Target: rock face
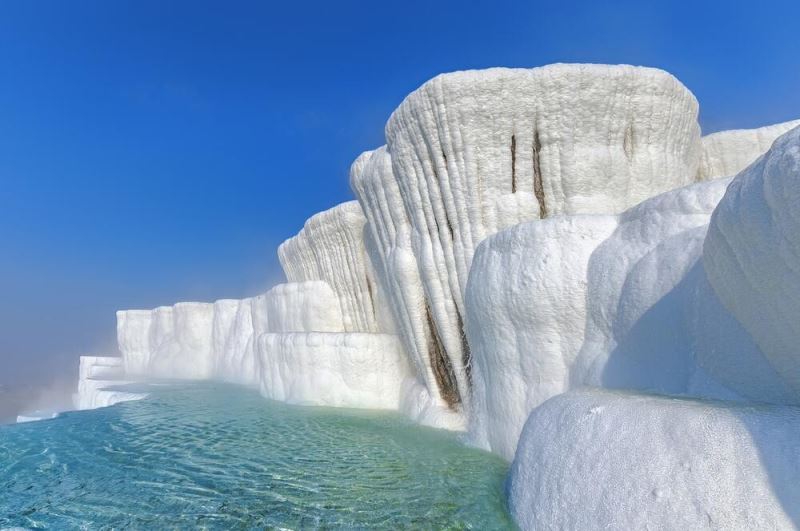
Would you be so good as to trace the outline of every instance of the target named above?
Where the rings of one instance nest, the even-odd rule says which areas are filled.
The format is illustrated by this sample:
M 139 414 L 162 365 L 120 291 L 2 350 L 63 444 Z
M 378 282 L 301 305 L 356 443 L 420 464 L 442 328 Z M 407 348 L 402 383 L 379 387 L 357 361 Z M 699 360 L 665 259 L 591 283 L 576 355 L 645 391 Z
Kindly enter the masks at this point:
M 523 425 L 530 411 L 547 399 L 569 388 L 570 371 L 583 343 L 587 311 L 587 271 L 592 253 L 617 227 L 617 217 L 599 215 L 559 217 L 521 224 L 490 237 L 480 246 L 474 258 L 466 295 L 468 337 L 473 357 L 473 406 L 470 417 L 470 437 L 472 442 L 511 460 Z
M 522 224 L 489 237 L 477 250 L 467 291 L 468 336 L 474 360 L 474 407 L 469 421 L 472 442 L 512 459 L 521 427 L 530 412 L 548 398 L 583 385 L 739 400 L 750 399 L 780 404 L 798 403 L 788 372 L 796 368 L 789 341 L 773 347 L 773 360 L 756 337 L 775 345 L 781 338 L 794 337 L 788 317 L 764 319 L 773 313 L 794 315 L 793 297 L 785 297 L 791 289 L 792 238 L 792 188 L 800 172 L 794 155 L 798 132 L 784 136 L 767 156 L 737 177 L 726 193 L 731 178 L 687 186 L 649 199 L 617 216 L 572 216 Z M 763 184 L 767 166 L 772 168 L 772 185 Z M 708 223 L 724 194 L 709 231 Z M 763 192 L 742 191 L 750 185 Z
M 575 65 L 554 65 L 535 69 L 495 69 L 447 74 L 435 78 L 407 97 L 386 124 L 386 138 L 395 178 L 411 227 L 411 246 L 416 256 L 431 319 L 454 375 L 457 388 L 443 390 L 442 395 L 457 394 L 458 401 L 467 403 L 470 396 L 470 352 L 463 329 L 465 311 L 463 296 L 474 251 L 483 238 L 518 222 L 561 214 L 616 213 L 654 194 L 693 182 L 700 152 L 697 104 L 691 93 L 669 74 L 658 70 L 625 66 Z
M 262 295 L 240 300 L 220 300 L 213 303 L 179 303 L 172 307 L 160 307 L 153 310 L 130 310 L 117 312 L 118 344 L 125 363 L 125 373 L 131 376 L 184 379 L 213 379 L 255 386 L 258 382 L 256 339 L 261 333 L 302 332 L 342 332 L 344 328 L 339 302 L 329 285 L 322 280 L 278 285 Z
M 534 411 L 526 424 L 508 479 L 509 508 L 522 529 L 611 529 L 618 530 L 660 528 L 685 529 L 793 529 L 800 516 L 800 462 L 796 445 L 800 432 L 800 410 L 794 407 L 733 405 L 663 397 L 616 393 L 600 390 L 582 390 L 556 396 Z
M 776 139 L 783 134 L 800 125 L 800 120 L 796 120 L 754 129 L 722 131 L 702 137 L 702 154 L 698 171 L 698 180 L 707 180 L 716 178 L 733 176 L 747 167 L 768 150 Z
M 399 406 L 403 381 L 410 375 L 407 359 L 397 336 L 381 334 L 347 333 L 293 333 L 289 334 L 265 334 L 259 337 L 260 381 L 261 394 L 268 398 L 295 404 L 341 407 L 355 407 L 397 410 Z
M 376 309 L 376 284 L 366 252 L 363 235 L 366 220 L 357 201 L 351 201 L 312 216 L 297 235 L 284 242 L 278 249 L 280 261 L 289 282 L 320 281 L 327 282 L 337 294 L 346 332 L 381 332 Z
M 800 129 L 794 129 L 777 140 L 769 152 L 735 178 L 715 211 L 704 246 L 703 259 L 708 280 L 722 303 L 750 334 L 783 385 L 790 390 L 790 402 L 800 404 L 800 358 L 797 347 L 800 336 L 800 323 L 797 318 L 800 313 L 800 216 L 796 207 L 800 202 Z M 748 378 L 745 373 L 725 379 L 733 386 Z
M 396 335 L 346 332 L 339 299 L 328 284 L 320 279 L 279 285 L 256 297 L 239 300 L 220 300 L 213 303 L 181 303 L 148 311 L 136 310 L 118 312 L 118 341 L 125 363 L 125 373 L 132 377 L 205 380 L 218 380 L 260 387 L 265 397 L 300 404 L 398 409 L 404 380 L 414 376 L 408 367 L 407 357 Z
M 351 186 L 358 198 L 368 221 L 365 231 L 365 241 L 372 257 L 378 283 L 386 297 L 395 325 L 420 381 L 427 391 L 422 408 L 456 408 L 460 401 L 453 364 L 443 347 L 443 343 L 433 318 L 432 310 L 424 291 L 417 259 L 411 244 L 411 226 L 400 195 L 400 190 L 392 170 L 391 159 L 385 146 L 363 154 L 351 166 Z
M 113 405 L 117 403 L 145 398 L 146 394 L 127 391 L 119 387 L 132 383 L 124 379 L 123 358 L 113 357 L 81 356 L 79 368 L 79 380 L 77 393 L 73 397 L 74 407 L 78 410 L 94 409 Z M 53 418 L 56 414 L 52 414 L 47 418 Z M 41 420 L 31 418 L 30 420 Z
M 533 69 L 495 69 L 439 75 L 405 98 L 386 124 L 386 145 L 362 154 L 351 166 L 350 182 L 357 199 L 316 215 L 278 250 L 288 282 L 253 298 L 118 312 L 118 340 L 126 376 L 222 380 L 258 386 L 265 397 L 301 404 L 397 409 L 423 424 L 467 430 L 471 442 L 515 461 L 509 482 L 511 510 L 523 528 L 782 528 L 800 521 L 796 440 L 800 430 L 800 358 L 794 354 L 800 339 L 800 228 L 800 130 L 800 121 L 744 131 L 727 131 L 700 138 L 695 97 L 674 78 L 661 70 L 628 66 L 556 65 Z M 89 359 L 81 369 L 81 393 L 97 397 L 106 375 L 120 368 Z

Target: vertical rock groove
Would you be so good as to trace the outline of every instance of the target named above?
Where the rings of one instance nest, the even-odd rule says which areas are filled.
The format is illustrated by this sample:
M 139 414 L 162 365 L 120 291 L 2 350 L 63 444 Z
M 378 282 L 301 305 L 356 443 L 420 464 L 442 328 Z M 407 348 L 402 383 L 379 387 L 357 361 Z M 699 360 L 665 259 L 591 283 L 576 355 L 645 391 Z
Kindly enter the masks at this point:
M 534 132 L 534 139 L 532 149 L 534 193 L 539 204 L 539 216 L 541 220 L 547 216 L 547 208 L 545 200 L 542 177 L 540 162 L 541 143 L 538 130 Z
M 633 126 L 631 123 L 626 130 L 623 142 L 623 149 L 628 160 L 631 161 L 633 157 L 634 134 L 633 130 Z
M 425 307 L 427 326 L 430 332 L 428 352 L 430 353 L 430 361 L 441 396 L 451 409 L 456 407 L 461 401 L 457 388 L 455 377 L 452 366 L 444 350 L 434 321 L 428 303 Z
M 516 140 L 515 135 L 512 135 L 511 140 L 511 189 L 512 193 L 516 193 Z

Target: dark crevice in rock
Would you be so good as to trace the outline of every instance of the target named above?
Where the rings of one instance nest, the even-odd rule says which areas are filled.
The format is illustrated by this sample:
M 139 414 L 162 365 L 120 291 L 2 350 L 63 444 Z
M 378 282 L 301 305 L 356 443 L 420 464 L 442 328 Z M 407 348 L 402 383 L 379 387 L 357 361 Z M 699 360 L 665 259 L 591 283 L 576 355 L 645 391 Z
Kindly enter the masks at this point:
M 439 391 L 441 396 L 451 409 L 455 409 L 461 402 L 460 396 L 458 392 L 455 376 L 452 366 L 445 352 L 434 321 L 431 314 L 430 307 L 426 303 L 426 317 L 429 334 L 428 350 L 431 364 Z
M 373 290 L 372 284 L 370 280 L 369 276 L 366 276 L 366 283 L 368 291 L 369 299 L 373 315 L 376 315 L 376 309 Z
M 628 160 L 631 161 L 633 157 L 634 143 L 634 135 L 633 126 L 632 124 L 626 129 L 625 136 L 623 142 L 623 149 Z
M 447 227 L 449 231 L 451 242 L 454 238 L 454 233 L 452 225 L 450 220 L 445 210 L 445 220 L 447 224 Z
M 456 309 L 457 319 L 457 324 L 459 331 L 462 344 L 462 362 L 464 367 L 467 380 L 467 383 L 471 390 L 472 385 L 471 370 L 471 352 L 466 335 L 462 317 L 460 313 Z
M 538 131 L 534 131 L 533 154 L 533 175 L 534 193 L 539 204 L 539 210 L 540 220 L 546 217 L 548 213 L 545 199 L 540 162 L 541 145 Z
M 516 140 L 515 135 L 512 135 L 511 140 L 511 189 L 512 193 L 515 193 L 517 188 L 516 181 Z

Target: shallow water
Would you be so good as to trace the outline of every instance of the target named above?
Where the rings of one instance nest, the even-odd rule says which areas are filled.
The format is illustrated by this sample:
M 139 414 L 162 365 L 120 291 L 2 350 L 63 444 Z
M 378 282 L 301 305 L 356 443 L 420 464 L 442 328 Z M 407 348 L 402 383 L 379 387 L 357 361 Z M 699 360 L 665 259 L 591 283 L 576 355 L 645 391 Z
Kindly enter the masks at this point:
M 63 528 L 237 528 L 440 528 L 513 529 L 505 508 L 503 481 L 508 466 L 496 456 L 462 446 L 452 433 L 419 427 L 397 414 L 291 406 L 264 400 L 255 391 L 217 384 L 181 384 L 151 388 L 149 399 L 91 411 L 67 413 L 53 420 L 0 427 L 0 528 L 13 526 Z

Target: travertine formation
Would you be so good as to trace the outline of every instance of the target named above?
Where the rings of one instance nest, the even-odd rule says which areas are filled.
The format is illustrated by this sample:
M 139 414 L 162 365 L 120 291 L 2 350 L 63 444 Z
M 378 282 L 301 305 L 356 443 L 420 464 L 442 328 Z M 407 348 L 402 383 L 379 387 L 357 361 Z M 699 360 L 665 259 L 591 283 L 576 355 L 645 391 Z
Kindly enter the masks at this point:
M 797 352 L 800 333 L 800 210 L 800 129 L 794 129 L 777 140 L 769 152 L 735 178 L 713 215 L 703 250 L 703 259 L 708 280 L 722 303 L 750 334 L 769 365 L 778 376 L 775 386 L 788 388 L 790 403 L 800 404 L 800 357 Z M 728 384 L 738 387 L 737 382 L 749 378 L 746 372 Z
M 406 351 L 416 367 L 416 372 L 428 391 L 434 407 L 456 407 L 460 401 L 453 366 L 445 350 L 433 317 L 433 312 L 424 291 L 417 259 L 411 244 L 411 226 L 400 196 L 400 190 L 392 170 L 390 155 L 385 146 L 373 151 L 362 154 L 351 166 L 351 186 L 358 198 L 368 221 L 365 239 L 373 257 L 378 283 L 386 294 L 392 314 Z
M 411 244 L 418 261 L 428 307 L 457 384 L 459 401 L 468 402 L 470 394 L 470 353 L 463 326 L 465 312 L 463 297 L 475 247 L 486 237 L 518 222 L 562 214 L 617 213 L 654 194 L 693 182 L 700 153 L 696 98 L 674 78 L 661 70 L 625 66 L 577 65 L 553 65 L 534 69 L 495 69 L 444 74 L 435 78 L 407 97 L 386 124 L 386 138 L 394 172 L 411 226 Z
M 766 408 L 586 389 L 557 396 L 536 409 L 528 420 L 509 476 L 508 491 L 510 509 L 522 529 L 793 529 L 800 516 L 800 485 L 797 481 L 800 471 L 796 442 L 800 434 L 800 410 L 788 407 Z
M 289 282 L 297 282 L 319 280 L 327 282 L 338 296 L 346 332 L 381 332 L 376 310 L 374 277 L 365 248 L 363 235 L 366 220 L 357 201 L 351 201 L 312 216 L 297 235 L 284 242 L 278 249 L 280 261 Z
M 468 430 L 469 442 L 514 460 L 509 482 L 510 508 L 522 528 L 782 528 L 798 522 L 800 452 L 794 444 L 800 425 L 800 358 L 795 349 L 800 342 L 800 214 L 800 123 L 700 136 L 696 98 L 666 71 L 631 66 L 553 65 L 540 68 L 459 72 L 436 77 L 408 96 L 391 116 L 385 128 L 386 145 L 360 155 L 350 168 L 350 184 L 357 198 L 314 216 L 278 250 L 288 282 L 253 298 L 118 312 L 118 338 L 126 377 L 217 379 L 257 386 L 265 397 L 300 404 L 396 409 L 426 425 Z M 105 372 L 103 363 L 87 363 L 81 384 L 89 397 L 93 371 Z
M 733 176 L 748 166 L 768 150 L 776 139 L 783 134 L 796 127 L 800 126 L 800 119 L 759 128 L 724 131 L 702 137 L 702 154 L 699 165 L 697 179 L 702 180 Z
M 328 284 L 317 280 L 313 281 L 278 285 L 264 294 L 241 300 L 224 299 L 212 303 L 179 303 L 172 307 L 160 307 L 153 310 L 130 310 L 118 312 L 118 344 L 124 360 L 126 374 L 162 378 L 201 379 L 215 379 L 254 386 L 258 383 L 256 341 L 259 335 L 271 332 L 344 332 L 344 326 L 338 299 Z
M 381 334 L 353 333 L 292 333 L 288 334 L 265 334 L 259 337 L 260 389 L 263 396 L 293 404 L 382 409 L 399 409 L 402 383 L 409 374 L 407 360 L 397 336 Z
M 122 387 L 132 382 L 124 380 L 125 375 L 121 357 L 80 356 L 78 389 L 73 398 L 73 406 L 78 410 L 94 409 L 113 405 L 117 403 L 145 398 L 147 394 L 128 391 Z

